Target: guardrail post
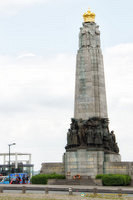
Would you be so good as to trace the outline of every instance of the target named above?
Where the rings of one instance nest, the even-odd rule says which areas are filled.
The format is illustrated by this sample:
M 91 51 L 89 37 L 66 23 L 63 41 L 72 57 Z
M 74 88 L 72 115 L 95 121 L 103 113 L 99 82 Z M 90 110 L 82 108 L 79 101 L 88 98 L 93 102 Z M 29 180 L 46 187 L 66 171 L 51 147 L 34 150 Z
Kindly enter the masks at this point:
M 47 186 L 45 189 L 45 194 L 48 194 L 49 190 Z
M 0 187 L 0 193 L 3 193 L 3 187 Z
M 22 188 L 22 192 L 23 194 L 26 193 L 26 187 L 24 185 Z
M 73 194 L 72 187 L 70 187 L 69 190 L 69 195 L 72 195 Z
M 122 197 L 122 189 L 118 189 L 118 196 L 121 197 Z
M 93 195 L 96 196 L 98 191 L 97 188 L 93 188 Z

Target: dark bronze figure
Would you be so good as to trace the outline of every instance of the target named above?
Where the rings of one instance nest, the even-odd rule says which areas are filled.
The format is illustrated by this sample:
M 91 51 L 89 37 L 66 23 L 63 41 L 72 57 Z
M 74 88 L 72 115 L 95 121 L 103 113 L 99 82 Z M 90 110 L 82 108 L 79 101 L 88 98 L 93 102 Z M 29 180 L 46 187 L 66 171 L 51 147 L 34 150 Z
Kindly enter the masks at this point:
M 77 119 L 72 118 L 71 120 L 70 129 L 68 130 L 67 137 L 67 143 L 66 148 L 68 151 L 74 148 L 87 148 L 85 149 L 94 148 L 92 149 L 96 148 L 106 151 L 106 152 L 119 153 L 119 149 L 117 144 L 116 142 L 116 138 L 114 132 L 114 131 L 109 132 L 109 130 L 108 126 L 109 122 L 107 118 L 101 118 L 95 117 L 87 120 Z

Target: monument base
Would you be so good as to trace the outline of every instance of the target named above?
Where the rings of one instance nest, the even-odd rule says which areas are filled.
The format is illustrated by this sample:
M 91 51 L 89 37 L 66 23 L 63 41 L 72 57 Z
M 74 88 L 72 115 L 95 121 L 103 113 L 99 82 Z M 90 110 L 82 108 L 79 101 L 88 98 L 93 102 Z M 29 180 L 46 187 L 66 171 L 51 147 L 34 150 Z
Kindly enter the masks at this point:
M 67 179 L 74 179 L 72 178 L 76 175 L 80 175 L 83 178 L 91 177 L 92 178 L 96 178 L 94 177 L 98 174 L 104 174 L 104 163 L 107 162 L 121 162 L 121 157 L 119 154 L 107 153 L 103 151 L 95 151 L 91 150 L 91 151 L 84 149 L 78 149 L 74 151 L 69 151 L 64 154 L 64 160 L 65 174 Z

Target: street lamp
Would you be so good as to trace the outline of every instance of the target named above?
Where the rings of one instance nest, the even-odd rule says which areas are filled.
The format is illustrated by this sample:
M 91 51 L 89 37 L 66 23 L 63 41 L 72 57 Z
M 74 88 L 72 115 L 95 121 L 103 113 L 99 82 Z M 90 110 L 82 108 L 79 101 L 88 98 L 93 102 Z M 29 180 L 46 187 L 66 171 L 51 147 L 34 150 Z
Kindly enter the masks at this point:
M 16 145 L 16 143 L 11 143 L 13 144 L 8 144 L 9 148 L 9 184 L 10 182 L 10 147 L 14 145 Z

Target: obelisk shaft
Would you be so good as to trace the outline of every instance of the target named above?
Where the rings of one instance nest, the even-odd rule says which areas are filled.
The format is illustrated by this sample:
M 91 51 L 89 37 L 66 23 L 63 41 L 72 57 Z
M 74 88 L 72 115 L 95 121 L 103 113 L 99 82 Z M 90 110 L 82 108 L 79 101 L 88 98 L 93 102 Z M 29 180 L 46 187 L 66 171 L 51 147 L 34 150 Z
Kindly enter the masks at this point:
M 83 118 L 81 119 L 85 120 L 92 117 L 108 118 L 107 111 L 106 95 L 105 84 L 104 72 L 103 59 L 102 52 L 100 46 L 100 35 L 99 26 L 92 22 L 87 22 L 89 23 L 83 23 L 83 27 L 80 29 L 79 42 L 79 48 L 77 56 L 76 75 L 75 96 L 75 105 L 74 118 L 77 119 Z

